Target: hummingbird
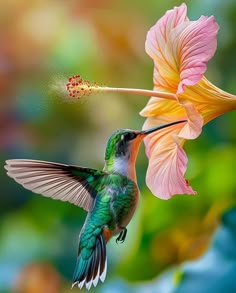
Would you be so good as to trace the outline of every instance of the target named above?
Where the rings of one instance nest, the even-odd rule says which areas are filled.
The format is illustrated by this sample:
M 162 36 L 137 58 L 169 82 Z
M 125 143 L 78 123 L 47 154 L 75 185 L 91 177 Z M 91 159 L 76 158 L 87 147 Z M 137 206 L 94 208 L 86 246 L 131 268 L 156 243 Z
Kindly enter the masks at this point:
M 127 129 L 121 129 L 114 132 L 108 140 L 105 152 L 105 165 L 102 171 L 74 165 L 68 165 L 44 161 L 25 159 L 11 159 L 6 161 L 5 169 L 7 170 L 7 174 L 24 187 L 34 192 L 51 198 L 69 202 L 84 209 L 87 213 L 87 217 L 79 235 L 78 251 L 78 255 L 73 277 L 72 289 L 75 284 L 80 288 L 85 287 L 89 290 L 92 285 L 96 287 L 99 279 L 104 282 L 107 271 L 107 266 L 106 245 L 110 238 L 117 235 L 116 243 L 124 243 L 127 233 L 127 226 L 133 216 L 137 206 L 140 192 L 137 184 L 136 175 L 135 164 L 139 148 L 142 141 L 147 135 L 164 128 L 180 123 L 186 122 L 186 120 L 181 120 L 162 125 L 146 130 L 139 131 Z

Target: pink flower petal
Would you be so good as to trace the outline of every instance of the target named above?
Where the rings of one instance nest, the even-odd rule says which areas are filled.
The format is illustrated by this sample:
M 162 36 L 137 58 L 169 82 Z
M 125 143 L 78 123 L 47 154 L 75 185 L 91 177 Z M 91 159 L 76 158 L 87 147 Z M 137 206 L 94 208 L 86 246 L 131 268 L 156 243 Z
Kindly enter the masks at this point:
M 173 87 L 175 93 L 178 85 L 178 70 L 175 64 L 175 61 L 173 57 L 173 54 L 168 52 L 166 44 L 170 34 L 173 28 L 174 28 L 186 20 L 186 16 L 187 8 L 185 4 L 183 4 L 179 7 L 176 7 L 172 10 L 167 11 L 165 15 L 157 21 L 157 23 L 151 28 L 147 34 L 147 40 L 146 38 L 145 48 L 147 53 L 154 61 L 155 66 L 154 73 L 154 83 L 157 88 L 160 84 L 160 88 L 169 90 L 170 87 Z
M 143 127 L 145 129 L 150 128 L 156 125 L 162 124 L 177 120 L 188 119 L 188 123 L 178 124 L 164 129 L 150 135 L 145 139 L 146 153 L 149 159 L 149 164 L 146 177 L 147 185 L 156 196 L 163 199 L 169 199 L 175 194 L 195 194 L 195 193 L 184 177 L 187 166 L 187 156 L 182 148 L 186 139 L 194 139 L 199 136 L 202 130 L 203 123 L 203 119 L 192 103 L 180 104 L 171 100 L 171 108 L 176 110 L 165 115 L 165 107 L 160 107 L 158 112 L 160 115 L 148 118 Z M 155 107 L 155 101 L 149 103 L 148 110 L 152 113 L 152 107 L 154 107 L 153 111 L 157 110 Z
M 169 35 L 173 28 L 174 28 L 179 24 L 185 21 L 186 19 L 187 8 L 185 4 L 182 4 L 182 5 L 166 12 L 164 16 L 159 19 L 155 25 L 151 28 L 147 34 L 147 37 L 145 45 L 146 51 L 153 60 L 158 56 L 164 57 L 162 55 L 165 47 L 165 45 L 169 37 Z
M 145 141 L 147 153 L 149 157 L 149 164 L 146 177 L 146 181 L 147 185 L 150 189 L 153 194 L 162 199 L 167 199 L 171 198 L 174 194 L 195 194 L 195 191 L 189 186 L 187 180 L 183 177 L 187 167 L 187 157 L 184 151 L 179 144 L 180 142 L 182 145 L 183 140 L 178 139 L 174 141 L 173 128 L 171 131 L 170 128 L 164 129 L 156 134 L 149 135 Z
M 182 93 L 184 90 L 184 86 L 189 85 L 193 85 L 199 82 L 206 70 L 206 64 L 213 56 L 216 50 L 217 45 L 217 41 L 216 37 L 219 26 L 215 21 L 214 17 L 209 17 L 202 16 L 198 21 L 189 22 L 189 25 L 183 30 L 181 30 L 181 26 L 171 33 L 176 34 L 175 39 L 178 43 L 177 48 L 177 54 L 180 67 L 180 81 L 177 93 Z M 179 31 L 177 34 L 177 30 Z
M 182 93 L 186 85 L 194 85 L 200 81 L 206 69 L 206 63 L 211 59 L 215 52 L 217 43 L 216 37 L 219 27 L 213 17 L 207 17 L 203 16 L 196 21 L 189 21 L 186 15 L 187 9 L 184 3 L 180 7 L 176 7 L 172 10 L 168 11 L 148 32 L 145 47 L 147 52 L 154 62 L 154 84 L 156 89 L 177 93 Z

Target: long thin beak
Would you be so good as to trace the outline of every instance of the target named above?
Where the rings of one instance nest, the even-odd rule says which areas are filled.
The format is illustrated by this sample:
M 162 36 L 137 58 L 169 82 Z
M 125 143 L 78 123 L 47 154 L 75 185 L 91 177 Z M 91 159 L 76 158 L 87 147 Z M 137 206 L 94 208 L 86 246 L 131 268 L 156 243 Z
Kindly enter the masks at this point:
M 179 120 L 181 121 L 177 121 L 166 124 L 161 125 L 154 127 L 153 128 L 142 131 L 141 131 L 140 135 L 141 134 L 147 135 L 151 133 L 167 127 L 177 124 L 185 122 L 187 122 L 187 120 Z

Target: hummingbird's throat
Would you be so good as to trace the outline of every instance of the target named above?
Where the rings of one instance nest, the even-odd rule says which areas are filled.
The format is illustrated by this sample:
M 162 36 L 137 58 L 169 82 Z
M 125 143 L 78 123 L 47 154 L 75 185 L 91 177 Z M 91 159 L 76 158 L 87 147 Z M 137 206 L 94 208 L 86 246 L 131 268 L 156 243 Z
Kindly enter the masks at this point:
M 127 177 L 132 180 L 136 182 L 136 174 L 135 165 L 135 161 L 134 161 L 129 158 L 125 156 L 120 156 L 122 157 L 115 158 L 113 164 L 113 168 L 114 172 Z
M 113 156 L 109 159 L 106 162 L 104 169 L 104 171 L 117 173 L 123 176 L 125 176 L 132 180 L 132 181 L 136 182 L 136 175 L 135 164 L 140 144 L 142 140 L 141 136 L 140 139 L 136 138 L 129 146 L 125 154 L 124 154 L 117 156 Z

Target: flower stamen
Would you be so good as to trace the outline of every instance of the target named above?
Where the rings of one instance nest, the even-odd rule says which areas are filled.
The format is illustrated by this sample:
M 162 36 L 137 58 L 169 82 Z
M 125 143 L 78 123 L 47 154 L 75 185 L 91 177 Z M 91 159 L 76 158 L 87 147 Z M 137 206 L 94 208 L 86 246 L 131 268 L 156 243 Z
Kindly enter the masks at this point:
M 89 96 L 94 93 L 103 92 L 108 92 L 106 93 L 114 92 L 130 94 L 141 95 L 150 97 L 151 96 L 166 99 L 173 100 L 177 101 L 177 97 L 176 95 L 172 93 L 162 92 L 150 90 L 141 89 L 127 88 L 116 88 L 103 86 L 99 86 L 96 82 L 92 83 L 91 83 L 87 80 L 82 79 L 80 75 L 74 75 L 68 79 L 68 83 L 66 84 L 66 88 L 68 92 L 70 97 L 74 98 L 78 98 L 78 99 L 84 96 Z

